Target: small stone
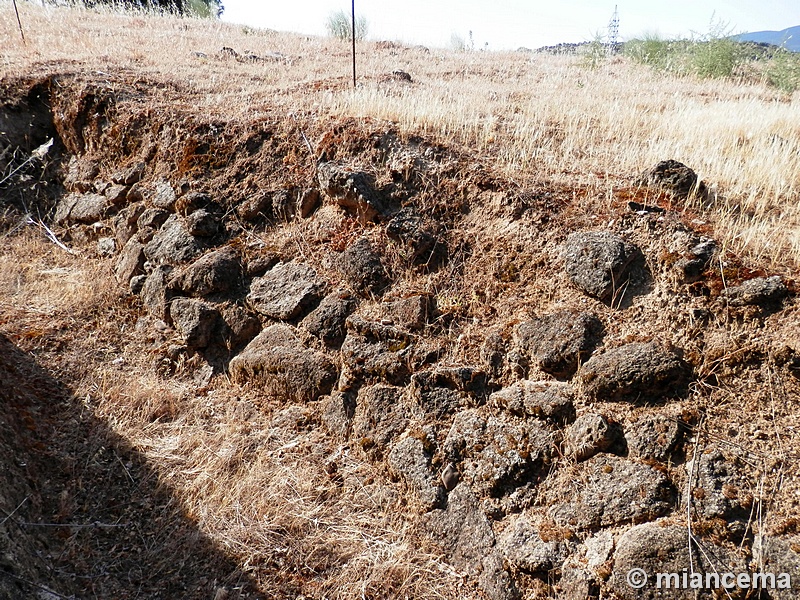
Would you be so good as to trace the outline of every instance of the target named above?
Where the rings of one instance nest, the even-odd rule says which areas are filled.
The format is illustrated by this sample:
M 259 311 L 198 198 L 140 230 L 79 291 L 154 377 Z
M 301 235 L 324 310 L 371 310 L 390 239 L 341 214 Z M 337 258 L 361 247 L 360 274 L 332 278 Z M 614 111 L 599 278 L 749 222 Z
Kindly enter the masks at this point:
M 442 471 L 440 476 L 443 485 L 448 492 L 453 490 L 460 481 L 460 476 L 455 466 L 450 461 Z
M 690 369 L 675 353 L 663 349 L 653 341 L 646 343 L 629 343 L 593 356 L 582 367 L 579 375 L 585 392 L 592 399 L 608 401 L 634 401 L 638 399 L 649 401 L 659 400 L 666 395 L 682 395 L 690 376 Z
M 326 282 L 320 277 L 314 269 L 304 263 L 291 262 L 279 264 L 267 272 L 264 276 L 255 278 L 252 282 L 248 300 L 259 313 L 272 318 L 283 320 L 288 320 L 296 318 L 310 311 L 321 299 L 327 286 Z
M 177 198 L 176 194 L 171 184 L 166 181 L 160 181 L 155 184 L 155 188 L 150 198 L 150 202 L 153 207 L 172 212 L 174 212 Z
M 115 206 L 121 206 L 126 202 L 128 189 L 127 186 L 123 185 L 113 184 L 104 190 L 104 194 L 108 203 Z
M 199 209 L 186 216 L 186 222 L 187 230 L 191 235 L 201 237 L 211 237 L 217 234 L 219 228 L 219 224 L 216 218 L 210 213 L 204 209 Z
M 788 290 L 781 280 L 780 276 L 775 275 L 767 278 L 754 278 L 736 286 L 727 287 L 720 295 L 723 299 L 727 299 L 728 305 L 738 307 L 752 305 L 765 307 L 772 305 L 777 305 L 788 296 Z
M 189 348 L 200 349 L 207 347 L 210 342 L 212 332 L 219 314 L 212 306 L 200 300 L 188 298 L 176 298 L 171 301 L 170 308 L 170 315 L 176 329 L 182 337 L 184 342 Z
M 699 180 L 695 172 L 684 164 L 674 160 L 660 161 L 655 167 L 642 173 L 635 183 L 637 185 L 644 185 L 656 187 L 672 193 L 675 197 L 684 199 L 694 195 L 704 197 L 707 193 L 707 189 L 704 183 Z
M 586 460 L 599 453 L 607 451 L 620 437 L 619 427 L 614 427 L 602 414 L 590 413 L 577 418 L 567 429 L 565 433 L 565 445 L 566 453 L 580 462 Z
M 615 302 L 622 292 L 629 278 L 628 267 L 640 251 L 617 236 L 609 232 L 576 232 L 568 236 L 563 249 L 565 270 L 572 283 L 589 295 L 606 302 Z
M 118 170 L 112 174 L 111 178 L 114 183 L 118 185 L 129 186 L 140 181 L 143 175 L 146 166 L 144 162 L 136 162 L 126 167 Z
M 99 239 L 97 243 L 97 249 L 98 253 L 102 256 L 113 256 L 116 252 L 116 239 L 108 237 L 104 237 Z
M 357 300 L 339 292 L 335 292 L 325 297 L 316 308 L 303 319 L 301 326 L 328 346 L 333 347 L 340 347 L 345 338 L 346 334 L 346 320 L 355 310 L 357 306 Z

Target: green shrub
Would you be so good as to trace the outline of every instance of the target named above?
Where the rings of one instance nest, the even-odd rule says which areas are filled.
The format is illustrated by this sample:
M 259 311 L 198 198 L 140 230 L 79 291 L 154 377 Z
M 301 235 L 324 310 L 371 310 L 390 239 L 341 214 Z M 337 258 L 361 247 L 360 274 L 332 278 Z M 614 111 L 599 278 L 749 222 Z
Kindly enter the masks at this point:
M 326 29 L 331 36 L 341 40 L 347 40 L 351 39 L 353 27 L 352 20 L 352 15 L 340 10 L 330 14 L 327 19 L 326 24 Z M 366 37 L 368 30 L 368 23 L 366 19 L 363 15 L 357 15 L 355 21 L 355 36 L 357 40 L 362 40 Z
M 785 92 L 790 93 L 800 89 L 800 54 L 782 48 L 776 51 L 765 72 L 767 82 L 777 88 Z

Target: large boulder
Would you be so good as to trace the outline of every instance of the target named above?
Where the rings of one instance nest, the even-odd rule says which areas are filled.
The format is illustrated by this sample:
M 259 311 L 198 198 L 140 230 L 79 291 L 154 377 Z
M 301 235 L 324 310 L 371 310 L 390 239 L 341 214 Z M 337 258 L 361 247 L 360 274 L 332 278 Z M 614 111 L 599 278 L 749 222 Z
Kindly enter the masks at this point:
M 571 311 L 561 311 L 522 323 L 516 329 L 517 342 L 523 352 L 537 368 L 560 379 L 568 379 L 573 376 L 581 363 L 587 360 L 599 342 L 603 332 L 603 325 L 597 317 L 590 313 L 578 313 Z
M 331 391 L 338 375 L 335 366 L 324 353 L 304 347 L 294 328 L 284 324 L 276 324 L 267 328 L 248 344 L 242 352 L 231 360 L 229 367 L 232 380 L 237 383 L 251 382 L 256 385 L 260 385 L 265 394 L 283 402 L 297 401 L 304 402 L 315 400 Z
M 614 303 L 619 301 L 629 279 L 629 267 L 640 252 L 635 246 L 631 245 L 612 233 L 600 231 L 601 232 L 576 232 L 568 236 L 563 247 L 564 268 L 571 282 L 589 295 L 606 302 Z
M 656 342 L 640 343 L 636 342 L 623 345 L 595 355 L 581 367 L 580 376 L 584 392 L 593 399 L 610 401 L 659 400 L 665 396 L 678 395 L 683 392 L 690 377 L 690 370 L 687 364 L 673 352 L 662 348 Z
M 572 529 L 591 530 L 632 522 L 638 523 L 652 520 L 670 513 L 674 508 L 678 493 L 673 484 L 664 473 L 648 465 L 612 455 L 603 454 L 593 457 L 579 466 L 577 474 L 561 474 L 565 479 L 562 494 L 570 494 L 565 501 L 552 504 L 548 514 L 560 526 Z M 556 490 L 555 483 L 550 488 Z
M 203 244 L 196 238 L 190 234 L 182 220 L 176 215 L 171 215 L 163 224 L 150 241 L 146 245 L 144 251 L 148 260 L 155 265 L 167 264 L 172 265 L 178 265 L 190 261 L 202 252 Z
M 214 293 L 227 291 L 237 286 L 241 276 L 241 267 L 236 253 L 230 246 L 210 252 L 172 275 L 170 286 L 188 295 L 199 297 L 207 296 Z
M 264 276 L 253 279 L 247 299 L 258 312 L 268 317 L 283 320 L 292 320 L 309 312 L 322 298 L 327 287 L 326 281 L 322 279 L 312 267 L 303 263 L 293 262 L 279 264 L 267 272 Z

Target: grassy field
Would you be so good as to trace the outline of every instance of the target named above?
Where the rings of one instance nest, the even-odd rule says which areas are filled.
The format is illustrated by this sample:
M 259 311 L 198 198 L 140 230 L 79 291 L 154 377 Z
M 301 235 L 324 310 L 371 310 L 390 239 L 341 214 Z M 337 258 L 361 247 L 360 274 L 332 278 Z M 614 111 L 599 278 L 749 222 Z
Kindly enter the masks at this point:
M 765 79 L 705 79 L 656 71 L 625 56 L 607 57 L 592 69 L 579 57 L 523 53 L 457 52 L 366 40 L 358 48 L 359 86 L 352 88 L 348 43 L 193 19 L 18 4 L 26 41 L 21 41 L 11 2 L 0 0 L 0 86 L 64 73 L 76 87 L 102 85 L 116 94 L 116 111 L 124 117 L 128 107 L 215 125 L 221 133 L 255 131 L 265 124 L 280 132 L 285 122 L 308 128 L 309 144 L 364 143 L 390 128 L 408 140 L 420 135 L 457 155 L 456 179 L 479 170 L 515 189 L 554 190 L 571 201 L 569 218 L 557 222 L 610 226 L 612 207 L 640 173 L 662 160 L 675 159 L 693 168 L 710 187 L 709 197 L 671 205 L 683 218 L 719 241 L 723 252 L 748 266 L 795 279 L 800 260 L 800 95 L 771 87 Z M 316 428 L 312 408 L 275 406 L 232 385 L 223 374 L 207 381 L 193 372 L 199 364 L 181 364 L 172 378 L 157 371 L 169 341 L 137 330 L 137 310 L 112 276 L 110 261 L 88 253 L 68 255 L 30 228 L 0 238 L 0 327 L 16 344 L 66 380 L 75 399 L 158 468 L 158 481 L 175 495 L 185 516 L 240 565 L 267 597 L 364 598 L 472 598 L 472 589 L 397 507 L 398 491 L 381 483 L 381 471 Z M 462 324 L 445 332 L 450 358 L 468 360 L 477 354 L 475 341 L 491 326 L 520 322 L 525 313 L 558 303 L 547 266 L 522 264 L 543 234 L 494 217 L 488 207 L 463 218 L 479 249 L 464 269 L 475 276 L 459 289 L 451 272 L 420 276 L 387 250 L 387 261 L 407 291 L 419 288 L 437 294 L 440 311 L 456 313 Z M 751 417 L 746 434 L 783 428 L 768 450 L 790 461 L 798 458 L 792 399 L 776 411 L 772 398 L 781 393 L 778 377 L 766 368 L 739 386 L 697 390 L 677 408 L 692 412 L 701 400 L 715 413 L 707 420 L 718 437 L 738 428 L 743 411 Z M 697 351 L 704 375 L 713 375 L 752 350 L 749 325 L 717 323 Z M 631 316 L 608 310 L 602 317 L 616 327 L 613 342 L 647 334 L 673 340 L 672 300 L 657 299 Z M 301 256 L 312 255 L 316 232 L 309 223 L 294 223 L 268 240 Z M 780 471 L 786 491 L 769 488 L 770 500 L 791 510 L 798 477 Z M 316 134 L 338 127 L 355 129 L 352 137 L 330 142 Z M 519 255 L 523 271 L 494 277 Z M 510 258 L 494 238 L 513 239 L 516 254 Z M 410 83 L 391 76 L 397 68 L 411 75 Z M 303 145 L 291 139 L 305 162 L 309 160 Z M 116 566 L 102 563 L 112 580 Z M 334 455 L 339 473 L 329 471 Z
M 405 132 L 433 134 L 477 153 L 497 172 L 518 182 L 543 181 L 589 184 L 598 200 L 656 162 L 671 158 L 691 166 L 714 192 L 707 206 L 690 206 L 711 222 L 729 249 L 775 267 L 800 265 L 800 121 L 796 97 L 763 83 L 675 76 L 649 69 L 618 56 L 602 62 L 597 69 L 585 69 L 580 58 L 514 53 L 454 52 L 413 48 L 386 42 L 364 42 L 359 48 L 359 88 L 350 86 L 350 59 L 347 44 L 331 39 L 311 38 L 206 21 L 165 17 L 124 16 L 80 9 L 44 9 L 22 2 L 21 15 L 28 43 L 20 41 L 11 5 L 4 3 L 0 23 L 8 41 L 0 51 L 0 61 L 5 77 L 61 70 L 98 75 L 108 70 L 174 83 L 186 93 L 186 106 L 226 120 L 256 120 L 278 112 L 312 114 L 316 118 L 351 116 L 390 120 Z M 286 60 L 251 63 L 215 59 L 222 46 L 257 54 L 280 52 Z M 380 83 L 394 69 L 406 70 L 414 78 L 411 85 L 395 86 Z

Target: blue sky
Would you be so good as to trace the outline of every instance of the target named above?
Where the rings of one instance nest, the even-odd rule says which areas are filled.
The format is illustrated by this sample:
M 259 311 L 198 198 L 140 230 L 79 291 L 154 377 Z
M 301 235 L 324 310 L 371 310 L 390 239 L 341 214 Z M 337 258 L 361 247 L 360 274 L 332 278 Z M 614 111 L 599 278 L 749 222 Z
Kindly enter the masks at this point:
M 568 0 L 355 0 L 356 12 L 365 16 L 369 24 L 369 38 L 446 47 L 454 33 L 466 40 L 472 30 L 476 49 L 488 43 L 488 49 L 515 49 L 521 46 L 532 48 L 563 42 L 591 41 L 597 33 L 604 34 L 615 8 L 618 4 L 620 37 L 624 40 L 649 32 L 670 36 L 706 33 L 713 18 L 718 22 L 727 23 L 733 33 L 767 30 L 779 30 L 800 24 L 800 0 L 725 1 L 681 0 L 623 0 L 617 1 Z M 326 16 L 337 10 L 350 11 L 350 0 L 222 0 L 225 7 L 223 20 L 256 27 L 323 35 Z

